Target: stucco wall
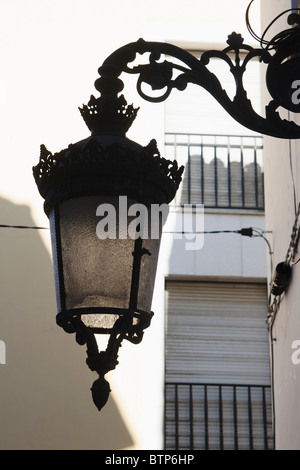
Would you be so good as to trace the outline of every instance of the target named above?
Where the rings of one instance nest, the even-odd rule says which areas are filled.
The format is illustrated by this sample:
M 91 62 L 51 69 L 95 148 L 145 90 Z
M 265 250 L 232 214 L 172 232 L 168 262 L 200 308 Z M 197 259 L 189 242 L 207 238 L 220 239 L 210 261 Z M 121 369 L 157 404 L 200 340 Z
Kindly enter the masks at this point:
M 300 448 L 300 434 L 299 430 L 300 414 L 299 400 L 300 380 L 300 365 L 292 363 L 292 355 L 295 350 L 291 348 L 294 341 L 300 339 L 300 328 L 299 313 L 300 297 L 299 284 L 300 280 L 299 265 L 295 265 L 289 287 L 282 299 L 272 330 L 275 410 L 276 448 L 288 450 Z M 300 147 L 298 141 L 291 141 L 272 138 L 265 138 L 265 179 L 266 201 L 266 228 L 272 232 L 270 239 L 274 254 L 274 268 L 279 262 L 284 261 L 290 243 L 295 216 L 295 200 L 297 205 L 299 201 L 299 188 L 300 168 L 298 160 Z M 291 2 L 278 0 L 273 2 L 262 2 L 262 18 L 264 27 L 278 14 L 291 6 Z M 282 29 L 288 29 L 284 17 L 272 31 L 274 35 Z M 268 103 L 270 98 L 265 91 L 265 99 Z M 286 112 L 281 112 L 282 116 L 289 117 Z M 290 119 L 294 119 L 293 114 Z

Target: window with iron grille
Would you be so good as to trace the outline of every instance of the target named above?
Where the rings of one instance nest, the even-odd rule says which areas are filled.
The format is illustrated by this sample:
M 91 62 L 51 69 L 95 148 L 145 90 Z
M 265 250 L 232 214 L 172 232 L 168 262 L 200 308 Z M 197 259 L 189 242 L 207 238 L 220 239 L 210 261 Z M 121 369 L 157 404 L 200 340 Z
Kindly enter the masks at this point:
M 184 178 L 174 203 L 178 205 L 189 204 L 204 204 L 205 208 L 240 209 L 264 211 L 263 137 L 248 130 L 235 121 L 207 91 L 190 83 L 182 93 L 174 90 L 165 102 L 165 156 L 171 160 L 177 159 L 179 164 L 185 166 Z M 247 94 L 255 111 L 261 113 L 260 76 L 258 61 L 254 60 L 247 64 L 247 72 L 244 77 Z M 230 99 L 234 99 L 236 91 L 235 81 L 229 69 L 228 64 L 218 59 L 212 59 L 208 65 L 209 70 L 219 78 L 223 87 Z M 202 52 L 195 50 L 190 52 L 200 59 Z
M 165 422 L 165 450 L 273 450 L 272 406 L 268 337 L 268 332 L 265 322 L 265 314 L 267 307 L 267 289 L 265 284 L 255 283 L 189 281 L 169 280 L 166 284 L 166 341 Z
M 264 184 L 263 161 L 263 138 L 259 136 L 215 135 L 188 134 L 178 133 L 166 133 L 165 137 L 166 155 L 170 159 L 175 158 L 179 164 L 185 166 L 184 178 L 174 203 L 175 205 L 192 204 L 203 204 L 207 208 L 216 208 L 249 209 L 263 211 L 264 207 Z

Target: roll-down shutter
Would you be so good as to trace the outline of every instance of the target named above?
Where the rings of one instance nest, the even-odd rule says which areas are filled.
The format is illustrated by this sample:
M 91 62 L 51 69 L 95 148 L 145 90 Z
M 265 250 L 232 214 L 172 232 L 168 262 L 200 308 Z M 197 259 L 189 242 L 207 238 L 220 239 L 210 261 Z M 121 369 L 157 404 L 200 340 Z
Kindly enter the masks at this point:
M 269 361 L 268 332 L 265 321 L 267 310 L 267 293 L 265 284 L 246 283 L 196 282 L 167 281 L 166 286 L 166 305 L 167 309 L 166 334 L 166 448 L 191 448 L 191 437 L 197 441 L 197 448 L 249 448 L 271 448 L 271 439 L 270 370 Z M 184 444 L 178 447 L 178 441 Z M 249 385 L 257 387 L 249 389 Z
M 170 281 L 166 283 L 167 307 L 166 344 L 166 378 L 171 381 L 202 380 L 208 382 L 266 384 L 270 383 L 268 339 L 268 332 L 265 320 L 267 312 L 266 286 L 261 284 L 192 282 L 184 282 Z

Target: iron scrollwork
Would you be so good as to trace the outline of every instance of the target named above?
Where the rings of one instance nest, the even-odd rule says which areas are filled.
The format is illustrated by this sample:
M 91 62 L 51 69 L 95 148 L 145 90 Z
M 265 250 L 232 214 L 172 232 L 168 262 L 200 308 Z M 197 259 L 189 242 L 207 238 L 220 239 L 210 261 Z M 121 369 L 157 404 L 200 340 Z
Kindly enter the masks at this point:
M 257 132 L 275 137 L 292 139 L 300 137 L 300 127 L 294 122 L 281 117 L 278 108 L 283 108 L 289 111 L 300 112 L 300 104 L 293 100 L 293 83 L 298 79 L 300 87 L 300 32 L 299 27 L 300 15 L 294 14 L 289 16 L 289 21 L 296 22 L 293 27 L 276 36 L 271 47 L 263 47 L 255 48 L 244 43 L 242 36 L 234 32 L 228 36 L 227 42 L 228 46 L 221 51 L 213 50 L 204 52 L 199 58 L 184 50 L 172 44 L 157 42 L 147 42 L 141 39 L 136 42 L 125 45 L 110 55 L 99 69 L 100 78 L 96 79 L 95 86 L 102 96 L 112 96 L 121 91 L 124 83 L 118 78 L 122 72 L 138 75 L 137 86 L 137 91 L 142 98 L 151 102 L 162 102 L 168 98 L 173 89 L 184 90 L 189 83 L 196 84 L 207 90 L 234 119 L 245 127 Z M 266 64 L 266 83 L 272 99 L 265 109 L 265 117 L 261 116 L 255 111 L 244 87 L 243 80 L 247 65 L 253 58 Z M 223 88 L 219 79 L 208 68 L 209 63 L 212 58 L 217 58 L 226 62 L 237 86 L 235 95 L 232 100 Z M 153 91 L 161 90 L 160 96 L 152 96 L 144 91 L 144 84 L 150 85 Z M 132 64 L 137 58 L 137 54 L 144 56 L 148 53 L 147 62 L 137 65 Z M 170 61 L 169 58 L 177 59 L 175 63 Z

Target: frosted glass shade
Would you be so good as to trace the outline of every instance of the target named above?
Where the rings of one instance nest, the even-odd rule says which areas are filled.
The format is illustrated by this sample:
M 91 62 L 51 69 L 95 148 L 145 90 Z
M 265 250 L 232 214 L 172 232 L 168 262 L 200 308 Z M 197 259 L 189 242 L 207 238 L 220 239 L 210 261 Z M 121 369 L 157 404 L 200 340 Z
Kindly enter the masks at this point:
M 127 214 L 118 197 L 98 196 L 89 196 L 70 199 L 62 202 L 52 210 L 49 216 L 52 242 L 58 313 L 71 319 L 72 315 L 80 315 L 83 322 L 95 332 L 110 333 L 119 316 L 129 316 L 133 326 L 145 320 L 145 316 L 151 316 L 151 307 L 160 242 L 161 222 L 154 232 L 155 238 L 151 238 L 151 222 L 150 211 L 146 215 L 146 238 L 138 237 L 141 230 L 140 217 Z M 128 200 L 128 208 L 137 201 Z

